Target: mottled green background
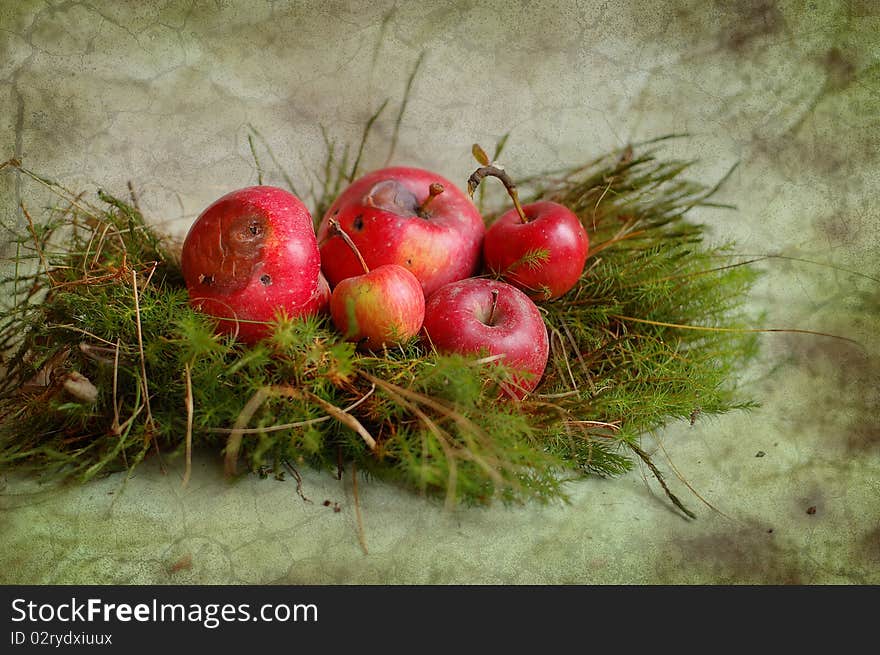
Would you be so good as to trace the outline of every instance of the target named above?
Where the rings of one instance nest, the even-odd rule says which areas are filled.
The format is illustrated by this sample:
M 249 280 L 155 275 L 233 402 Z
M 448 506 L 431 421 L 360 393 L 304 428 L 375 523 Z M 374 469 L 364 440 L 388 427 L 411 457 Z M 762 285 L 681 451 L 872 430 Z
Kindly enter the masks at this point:
M 204 206 L 224 192 L 257 180 L 246 142 L 248 122 L 264 133 L 293 176 L 307 185 L 308 170 L 323 160 L 322 124 L 340 141 L 356 142 L 366 119 L 386 97 L 399 99 L 418 53 L 428 52 L 409 103 L 396 159 L 464 181 L 472 166 L 469 150 L 475 140 L 488 146 L 512 129 L 505 165 L 515 173 L 577 163 L 630 140 L 686 131 L 694 136 L 671 147 L 671 153 L 702 159 L 694 174 L 710 184 L 738 160 L 741 164 L 721 194 L 738 212 L 703 211 L 718 240 L 735 239 L 741 253 L 775 253 L 829 263 L 879 278 L 880 4 L 871 0 L 795 2 L 305 2 L 57 2 L 1 0 L 0 16 L 0 160 L 19 155 L 29 167 L 91 194 L 99 186 L 121 195 L 132 180 L 149 215 L 172 231 L 182 233 Z M 163 475 L 151 465 L 142 466 L 124 488 L 118 476 L 80 487 L 41 485 L 6 470 L 0 495 L 0 582 L 31 583 L 428 583 L 880 583 L 880 435 L 878 431 L 878 319 L 880 283 L 834 269 L 773 259 L 752 300 L 763 325 L 833 331 L 857 339 L 866 347 L 806 335 L 770 334 L 762 337 L 764 359 L 740 374 L 762 409 L 675 426 L 644 442 L 699 518 L 688 523 L 672 512 L 648 471 L 572 485 L 569 506 L 460 510 L 446 516 L 438 506 L 373 481 L 359 485 L 369 555 L 358 545 L 350 483 L 305 470 L 306 505 L 297 497 L 293 481 L 224 481 L 214 453 L 199 458 L 190 487 L 182 490 L 180 466 Z M 0 209 L 4 223 L 21 225 L 20 200 L 36 211 L 48 201 L 39 187 L 10 173 L 0 175 Z M 394 111 L 377 123 L 376 144 L 391 135 Z M 702 505 L 674 475 L 673 467 L 719 512 Z M 367 166 L 382 164 L 384 148 L 369 155 Z

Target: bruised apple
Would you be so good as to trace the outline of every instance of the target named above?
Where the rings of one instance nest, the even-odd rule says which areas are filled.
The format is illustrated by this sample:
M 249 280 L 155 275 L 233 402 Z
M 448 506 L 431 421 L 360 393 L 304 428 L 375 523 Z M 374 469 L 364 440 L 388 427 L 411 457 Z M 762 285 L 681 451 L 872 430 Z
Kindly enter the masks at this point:
M 254 186 L 234 191 L 220 198 L 203 211 L 190 228 L 183 245 L 181 264 L 192 306 L 219 319 L 218 331 L 235 334 L 244 343 L 252 343 L 268 335 L 269 323 L 279 311 L 293 317 L 326 311 L 330 287 L 321 279 L 319 254 L 311 217 L 305 205 L 290 192 L 272 186 Z
M 356 180 L 341 193 L 327 211 L 318 230 L 323 272 L 333 288 L 346 278 L 362 274 L 363 270 L 356 256 L 330 224 L 334 219 L 350 237 L 370 268 L 391 264 L 399 265 L 409 270 L 419 281 L 426 297 L 444 284 L 469 277 L 477 269 L 485 227 L 481 215 L 469 197 L 449 181 L 430 171 L 415 168 L 393 167 L 375 171 Z

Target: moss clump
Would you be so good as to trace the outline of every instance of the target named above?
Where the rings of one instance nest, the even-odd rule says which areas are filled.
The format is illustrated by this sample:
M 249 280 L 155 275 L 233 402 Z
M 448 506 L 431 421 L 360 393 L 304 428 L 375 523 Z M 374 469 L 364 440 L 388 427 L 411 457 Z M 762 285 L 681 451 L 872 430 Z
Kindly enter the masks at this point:
M 572 170 L 532 178 L 519 185 L 525 200 L 550 199 L 567 204 L 581 219 L 592 239 L 591 255 L 579 284 L 562 298 L 540 305 L 551 336 L 551 359 L 539 388 L 524 402 L 498 401 L 498 389 L 511 372 L 491 363 L 431 352 L 415 341 L 376 356 L 358 353 L 334 331 L 326 318 L 291 320 L 279 315 L 272 337 L 251 348 L 214 334 L 213 321 L 189 308 L 173 244 L 151 227 L 134 204 L 101 193 L 96 203 L 86 202 L 13 162 L 9 167 L 55 189 L 68 203 L 35 222 L 17 242 L 14 273 L 2 281 L 9 302 L 0 315 L 0 337 L 6 373 L 0 392 L 0 462 L 87 479 L 101 473 L 130 468 L 150 453 L 185 456 L 191 447 L 224 450 L 228 471 L 280 469 L 302 462 L 333 470 L 346 461 L 376 477 L 445 497 L 448 503 L 562 498 L 567 477 L 587 474 L 616 475 L 631 468 L 634 457 L 651 460 L 639 446 L 639 436 L 673 421 L 750 406 L 738 397 L 735 374 L 755 352 L 754 335 L 736 330 L 747 323 L 741 307 L 756 273 L 747 265 L 718 265 L 730 251 L 704 243 L 704 227 L 686 217 L 693 208 L 708 205 L 714 189 L 684 179 L 690 162 L 663 160 L 655 143 L 617 151 Z

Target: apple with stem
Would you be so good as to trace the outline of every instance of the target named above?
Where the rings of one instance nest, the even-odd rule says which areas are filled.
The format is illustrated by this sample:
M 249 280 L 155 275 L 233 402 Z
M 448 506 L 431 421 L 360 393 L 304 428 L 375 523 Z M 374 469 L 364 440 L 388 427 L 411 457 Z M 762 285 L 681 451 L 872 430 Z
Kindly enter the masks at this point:
M 335 220 L 331 219 L 328 226 L 335 230 L 360 263 L 362 274 L 345 278 L 336 285 L 330 297 L 330 312 L 333 323 L 348 341 L 354 341 L 361 350 L 377 350 L 404 342 L 418 334 L 424 318 L 425 300 L 421 285 L 414 275 L 405 268 L 395 264 L 386 264 L 370 269 L 353 241 Z
M 253 343 L 269 334 L 269 323 L 280 311 L 294 317 L 316 313 L 325 308 L 329 287 L 321 286 L 319 251 L 310 213 L 305 205 L 291 192 L 271 186 L 253 186 L 234 191 L 220 198 L 203 211 L 190 228 L 183 244 L 181 260 L 182 271 L 193 307 L 219 319 L 217 331 L 234 334 L 242 342 Z
M 540 312 L 531 299 L 515 287 L 502 281 L 485 278 L 470 278 L 445 285 L 429 297 L 426 303 L 423 330 L 424 340 L 440 352 L 496 355 L 503 364 L 517 371 L 511 384 L 504 389 L 511 396 L 521 399 L 538 385 L 545 369 L 549 353 L 549 340 L 547 330 Z
M 483 259 L 486 267 L 493 273 L 524 291 L 534 300 L 553 300 L 563 295 L 576 285 L 582 273 L 588 255 L 589 241 L 586 231 L 578 217 L 569 209 L 560 203 L 545 200 L 521 206 L 515 184 L 504 170 L 490 164 L 479 146 L 474 146 L 474 151 L 482 165 L 468 180 L 468 191 L 471 196 L 484 177 L 493 176 L 501 180 L 513 202 L 514 208 L 503 214 L 487 229 L 483 245 Z
M 432 172 L 416 168 L 392 167 L 374 171 L 356 180 L 343 191 L 328 209 L 318 229 L 322 268 L 331 286 L 362 272 L 360 262 L 338 233 L 331 228 L 330 221 L 335 220 L 354 242 L 369 267 L 391 264 L 402 266 L 415 275 L 427 296 L 444 284 L 468 277 L 477 270 L 485 227 L 480 213 L 467 195 L 448 180 Z

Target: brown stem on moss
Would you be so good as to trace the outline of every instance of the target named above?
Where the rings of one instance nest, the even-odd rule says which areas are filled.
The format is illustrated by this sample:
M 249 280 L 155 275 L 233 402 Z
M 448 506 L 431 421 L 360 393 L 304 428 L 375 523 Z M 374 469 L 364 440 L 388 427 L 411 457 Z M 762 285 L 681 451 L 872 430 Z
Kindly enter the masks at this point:
M 141 317 L 141 311 L 139 299 L 137 275 L 137 271 L 132 268 L 132 279 L 135 315 L 141 368 L 141 380 L 143 389 L 146 412 L 146 423 L 148 430 L 148 436 L 152 441 L 158 455 L 159 451 L 155 431 L 155 425 L 151 410 L 148 378 L 146 368 L 146 364 Z
M 419 216 L 425 217 L 428 206 L 436 197 L 443 193 L 445 189 L 443 185 L 435 182 L 429 186 L 429 194 L 422 204 L 416 209 Z
M 304 495 L 303 488 L 303 479 L 301 475 L 298 471 L 287 459 L 282 460 L 282 464 L 294 478 L 296 482 L 296 492 L 304 502 L 313 503 L 310 499 Z
M 472 198 L 474 192 L 484 178 L 489 176 L 498 178 L 504 185 L 522 222 L 526 223 L 530 222 L 525 213 L 519 200 L 516 186 L 512 179 L 504 170 L 493 165 L 479 167 L 468 179 L 468 194 Z
M 347 233 L 343 230 L 336 219 L 331 218 L 328 223 L 339 235 L 354 253 L 359 261 L 365 273 L 369 273 L 370 270 L 361 254 L 359 250 Z
M 376 452 L 377 444 L 375 440 L 358 419 L 341 408 L 336 406 L 311 392 L 305 390 L 305 395 L 323 408 L 331 417 L 355 431 L 361 437 L 372 452 Z
M 237 460 L 243 438 L 242 430 L 248 423 L 256 412 L 270 395 L 277 394 L 279 388 L 267 387 L 260 387 L 250 398 L 240 412 L 233 426 L 233 430 L 227 439 L 225 450 L 224 465 L 225 471 L 228 476 L 236 475 Z M 288 391 L 289 397 L 294 395 L 292 390 Z
M 494 325 L 494 320 L 497 307 L 498 298 L 499 292 L 497 289 L 493 289 L 491 293 L 492 295 L 492 303 L 490 312 L 489 316 L 486 323 L 490 326 Z
M 668 485 L 649 455 L 638 445 L 627 441 L 623 441 L 649 468 L 661 486 L 664 492 L 669 499 L 687 518 L 696 519 L 696 515 L 683 504 L 673 492 L 669 489 Z

